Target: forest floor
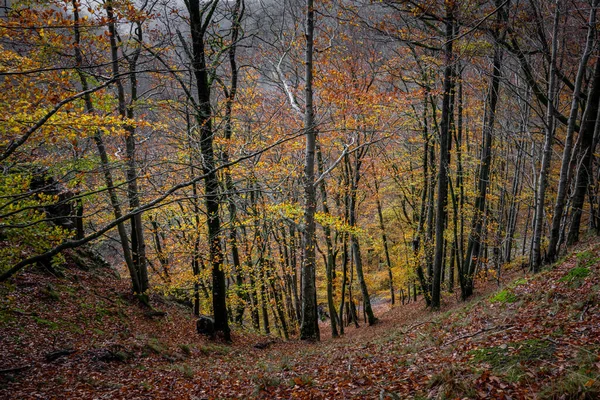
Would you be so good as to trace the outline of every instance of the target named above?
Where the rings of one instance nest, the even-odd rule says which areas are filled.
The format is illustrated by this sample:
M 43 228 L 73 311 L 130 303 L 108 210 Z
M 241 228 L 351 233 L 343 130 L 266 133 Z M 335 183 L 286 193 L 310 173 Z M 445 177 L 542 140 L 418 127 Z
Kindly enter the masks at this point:
M 64 279 L 33 271 L 21 273 L 11 284 L 0 286 L 0 398 L 88 399 L 137 398 L 168 399 L 255 398 L 293 398 L 304 399 L 355 398 L 395 399 L 414 398 L 481 398 L 489 399 L 566 398 L 600 398 L 600 243 L 596 241 L 580 246 L 559 262 L 536 275 L 509 270 L 499 288 L 495 280 L 478 283 L 476 296 L 467 303 L 460 302 L 456 294 L 445 294 L 442 311 L 433 313 L 426 310 L 422 301 L 392 308 L 386 303 L 375 308 L 380 321 L 374 326 L 348 327 L 343 338 L 331 339 L 327 324 L 321 325 L 322 342 L 309 344 L 298 340 L 282 341 L 234 329 L 232 345 L 207 340 L 196 334 L 194 321 L 188 309 L 155 296 L 152 300 L 155 307 L 166 312 L 165 316 L 153 315 L 138 305 L 128 293 L 127 281 L 117 279 L 109 268 L 86 271 L 67 266 Z M 256 344 L 269 345 L 261 350 Z

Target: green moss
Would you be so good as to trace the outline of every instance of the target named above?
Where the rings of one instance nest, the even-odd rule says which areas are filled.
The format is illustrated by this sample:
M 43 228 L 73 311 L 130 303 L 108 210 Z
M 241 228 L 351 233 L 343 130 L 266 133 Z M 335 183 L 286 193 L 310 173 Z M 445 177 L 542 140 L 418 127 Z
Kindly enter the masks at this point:
M 500 291 L 490 298 L 490 302 L 493 303 L 513 303 L 517 301 L 518 300 L 516 295 L 507 289 L 503 289 L 505 290 Z

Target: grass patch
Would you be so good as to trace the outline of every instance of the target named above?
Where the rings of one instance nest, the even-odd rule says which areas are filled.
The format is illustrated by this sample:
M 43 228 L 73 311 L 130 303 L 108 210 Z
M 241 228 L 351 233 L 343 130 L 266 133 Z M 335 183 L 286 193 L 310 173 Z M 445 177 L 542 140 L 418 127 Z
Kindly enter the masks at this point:
M 540 394 L 540 399 L 574 399 L 591 400 L 600 398 L 600 382 L 599 377 L 592 377 L 587 374 L 583 374 L 573 371 L 556 380 L 549 386 L 544 389 Z
M 577 266 L 580 267 L 590 267 L 600 262 L 600 258 L 594 251 L 590 250 L 587 250 L 577 254 L 576 259 L 577 257 Z
M 192 354 L 192 350 L 190 345 L 186 344 L 181 344 L 180 343 L 179 348 L 184 355 L 189 356 Z
M 564 276 L 559 280 L 562 282 L 566 282 L 570 284 L 578 283 L 585 279 L 589 275 L 590 271 L 588 267 L 579 266 L 572 269 Z
M 192 379 L 195 375 L 194 371 L 190 365 L 186 363 L 182 364 L 178 364 L 173 366 L 173 369 L 180 372 L 184 377 L 188 379 Z
M 0 309 L 0 323 L 3 324 L 13 321 L 15 319 L 10 310 L 6 309 Z
M 530 339 L 519 342 L 512 342 L 499 346 L 472 350 L 468 353 L 473 356 L 472 361 L 479 364 L 487 364 L 496 372 L 506 374 L 509 380 L 516 381 L 520 380 L 522 376 L 520 365 L 532 363 L 538 360 L 546 360 L 551 359 L 554 353 L 554 346 L 550 343 L 546 341 L 535 339 Z
M 490 302 L 493 303 L 499 303 L 503 304 L 508 303 L 513 303 L 517 301 L 518 300 L 516 295 L 507 289 L 503 289 L 505 290 L 500 291 L 490 298 Z
M 476 397 L 476 391 L 470 383 L 471 380 L 454 367 L 443 370 L 439 373 L 433 375 L 428 382 L 429 389 L 437 389 L 437 398 L 444 399 L 472 398 Z
M 528 280 L 525 278 L 519 278 L 513 282 L 511 286 L 515 287 L 521 285 L 527 284 Z
M 231 350 L 227 347 L 222 345 L 214 344 L 209 344 L 201 346 L 200 345 L 199 351 L 205 355 L 215 354 L 220 355 L 225 355 L 229 353 L 230 351 Z
M 45 326 L 51 329 L 51 330 L 55 330 L 59 329 L 59 325 L 56 323 L 52 321 L 47 320 L 42 318 L 36 317 L 34 315 L 34 321 L 39 325 Z
M 156 338 L 152 338 L 146 343 L 145 348 L 153 353 L 158 354 L 163 354 L 167 352 L 167 346 Z

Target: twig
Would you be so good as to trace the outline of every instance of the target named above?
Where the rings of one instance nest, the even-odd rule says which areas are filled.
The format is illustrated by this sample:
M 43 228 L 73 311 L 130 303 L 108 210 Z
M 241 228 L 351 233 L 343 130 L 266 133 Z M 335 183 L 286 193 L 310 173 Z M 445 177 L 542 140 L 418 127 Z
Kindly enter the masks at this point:
M 4 369 L 0 369 L 0 374 L 12 373 L 13 372 L 19 372 L 28 369 L 32 367 L 31 365 L 25 365 L 23 366 L 10 368 Z
M 493 331 L 498 330 L 496 331 L 508 330 L 514 328 L 514 326 L 512 325 L 506 325 L 502 326 L 488 328 L 484 328 L 474 333 L 462 336 L 454 339 L 441 345 L 440 347 L 444 347 L 463 339 L 470 338 L 486 332 Z
M 426 351 L 432 350 L 438 348 L 442 348 L 461 340 L 474 337 L 487 332 L 494 331 L 499 331 L 513 329 L 515 325 L 503 325 L 501 326 L 497 326 L 489 328 L 484 328 L 477 331 L 473 333 L 461 336 L 444 343 L 439 346 L 435 346 L 424 349 L 415 353 L 420 353 Z
M 106 300 L 113 304 L 116 304 L 116 302 L 115 300 L 108 297 L 100 294 L 95 291 L 92 291 L 93 294 L 98 297 Z
M 412 330 L 418 327 L 422 326 L 426 324 L 431 323 L 437 324 L 438 323 L 431 320 L 430 320 L 428 321 L 427 321 L 415 324 L 410 326 L 404 331 L 400 331 L 401 334 L 404 335 L 408 333 Z
M 585 314 L 588 309 L 590 305 L 590 301 L 586 302 L 585 306 L 579 318 L 579 321 L 582 322 Z

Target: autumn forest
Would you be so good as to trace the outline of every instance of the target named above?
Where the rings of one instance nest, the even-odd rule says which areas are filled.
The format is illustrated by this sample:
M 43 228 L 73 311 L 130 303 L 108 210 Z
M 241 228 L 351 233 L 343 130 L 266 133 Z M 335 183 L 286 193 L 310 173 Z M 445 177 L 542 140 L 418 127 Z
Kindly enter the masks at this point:
M 593 398 L 600 393 L 600 294 L 600 41 L 599 0 L 5 0 L 0 7 L 0 321 L 0 397 L 53 396 L 41 385 L 48 363 L 63 371 L 48 384 L 67 398 L 93 398 L 104 389 L 109 397 L 190 398 Z M 174 377 L 169 390 L 160 372 Z M 74 376 L 79 367 L 89 381 Z

